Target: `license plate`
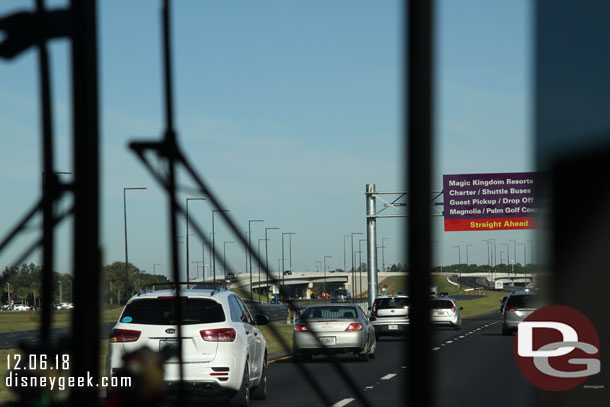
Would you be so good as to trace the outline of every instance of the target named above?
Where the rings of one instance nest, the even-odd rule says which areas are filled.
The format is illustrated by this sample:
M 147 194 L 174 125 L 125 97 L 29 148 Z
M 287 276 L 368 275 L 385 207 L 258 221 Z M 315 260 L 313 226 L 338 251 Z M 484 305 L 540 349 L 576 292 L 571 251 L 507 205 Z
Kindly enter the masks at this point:
M 323 345 L 335 345 L 336 341 L 336 338 L 334 337 L 319 337 L 320 343 Z
M 167 339 L 165 340 L 160 340 L 159 345 L 159 349 L 160 351 L 166 348 L 174 349 L 178 347 L 178 339 Z
M 391 330 L 396 330 L 398 329 L 398 325 L 388 325 L 388 329 Z

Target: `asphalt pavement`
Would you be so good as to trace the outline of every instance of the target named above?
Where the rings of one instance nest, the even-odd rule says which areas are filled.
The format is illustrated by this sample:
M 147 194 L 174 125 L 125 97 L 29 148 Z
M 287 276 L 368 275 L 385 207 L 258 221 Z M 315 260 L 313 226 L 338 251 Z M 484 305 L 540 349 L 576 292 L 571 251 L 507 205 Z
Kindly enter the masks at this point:
M 531 405 L 533 386 L 519 373 L 513 358 L 512 348 L 514 337 L 501 336 L 499 313 L 488 316 L 464 320 L 462 330 L 457 331 L 449 328 L 435 328 L 433 346 L 435 369 L 435 395 L 438 406 L 505 406 L 510 407 Z M 408 339 L 383 337 L 378 343 L 377 358 L 364 363 L 349 355 L 339 357 L 342 367 L 347 371 L 353 383 L 373 406 L 405 406 L 404 401 L 407 377 L 410 373 L 404 357 Z M 314 389 L 306 383 L 292 357 L 271 363 L 269 370 L 269 399 L 265 401 L 253 401 L 252 406 L 319 406 L 324 405 Z M 332 407 L 352 407 L 364 405 L 357 398 L 326 357 L 315 357 L 312 362 L 304 363 L 303 367 L 310 372 L 320 388 L 330 397 Z

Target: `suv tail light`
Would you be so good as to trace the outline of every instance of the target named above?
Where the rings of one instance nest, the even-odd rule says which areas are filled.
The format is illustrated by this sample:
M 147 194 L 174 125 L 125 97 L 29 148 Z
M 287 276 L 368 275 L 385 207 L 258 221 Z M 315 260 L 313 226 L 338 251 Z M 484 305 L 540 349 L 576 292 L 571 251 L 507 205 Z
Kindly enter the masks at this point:
M 506 306 L 505 309 L 505 311 L 516 311 L 517 309 L 517 307 L 515 306 Z
M 346 331 L 355 331 L 362 330 L 363 328 L 362 324 L 358 323 L 351 323 L 346 329 Z
M 456 307 L 454 306 L 451 307 L 451 312 L 455 313 L 454 312 L 456 311 Z
M 221 329 L 211 329 L 201 330 L 200 334 L 203 340 L 209 342 L 234 342 L 236 338 L 236 333 L 234 329 L 230 328 L 223 328 Z
M 117 329 L 113 329 L 110 334 L 110 341 L 113 343 L 119 343 L 134 342 L 138 340 L 141 334 L 140 331 L 131 330 Z
M 297 325 L 296 323 L 294 330 L 297 332 L 307 332 L 309 331 L 308 327 L 304 324 L 302 323 L 298 323 Z
M 373 304 L 371 311 L 371 316 L 376 316 L 377 306 L 377 302 L 376 300 Z

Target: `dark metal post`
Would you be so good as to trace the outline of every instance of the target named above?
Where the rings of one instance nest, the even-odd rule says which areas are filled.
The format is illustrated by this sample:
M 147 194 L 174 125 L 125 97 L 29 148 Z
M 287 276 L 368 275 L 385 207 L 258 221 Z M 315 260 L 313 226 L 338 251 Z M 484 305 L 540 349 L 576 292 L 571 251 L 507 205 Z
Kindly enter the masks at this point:
M 98 381 L 99 371 L 100 304 L 101 261 L 99 235 L 100 230 L 99 191 L 99 140 L 97 48 L 96 1 L 71 0 L 70 4 L 73 25 L 72 38 L 73 115 L 74 209 L 73 236 L 74 304 L 72 332 L 73 342 L 78 345 L 73 348 L 72 374 L 77 377 L 91 375 L 94 383 Z M 97 388 L 75 387 L 71 393 L 71 405 L 93 405 L 97 404 Z
M 434 1 L 411 0 L 405 8 L 406 48 L 405 56 L 408 67 L 407 71 L 408 79 L 405 83 L 407 96 L 405 117 L 408 121 L 407 159 L 406 178 L 408 182 L 408 205 L 410 209 L 410 219 L 408 223 L 409 291 L 413 309 L 410 332 L 410 339 L 407 343 L 409 372 L 408 379 L 408 405 L 426 407 L 434 404 L 432 390 L 433 376 L 433 364 L 431 358 L 431 331 L 429 301 L 431 258 L 431 218 L 429 198 L 431 187 L 433 116 L 433 29 L 433 9 Z

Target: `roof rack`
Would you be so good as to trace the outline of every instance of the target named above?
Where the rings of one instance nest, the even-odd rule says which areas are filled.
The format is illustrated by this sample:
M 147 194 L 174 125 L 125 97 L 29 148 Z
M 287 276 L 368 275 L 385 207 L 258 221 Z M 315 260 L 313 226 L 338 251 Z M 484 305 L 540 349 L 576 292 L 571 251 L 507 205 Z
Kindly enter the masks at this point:
M 220 282 L 170 282 L 152 283 L 144 285 L 138 294 L 170 288 L 175 288 L 179 285 L 181 290 L 188 289 L 207 289 L 215 291 L 219 291 L 222 289 L 226 290 L 228 289 L 225 282 Z

